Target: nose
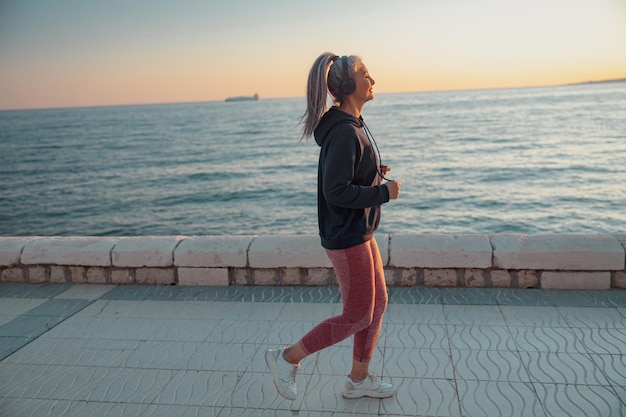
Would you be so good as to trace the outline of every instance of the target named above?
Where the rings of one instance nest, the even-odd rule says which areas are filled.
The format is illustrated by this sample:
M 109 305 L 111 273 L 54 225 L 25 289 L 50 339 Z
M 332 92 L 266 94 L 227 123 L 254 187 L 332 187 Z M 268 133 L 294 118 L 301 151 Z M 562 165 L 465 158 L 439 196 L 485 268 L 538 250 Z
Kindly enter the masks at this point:
M 374 85 L 375 84 L 375 80 L 371 77 L 369 77 L 370 79 L 371 84 Z

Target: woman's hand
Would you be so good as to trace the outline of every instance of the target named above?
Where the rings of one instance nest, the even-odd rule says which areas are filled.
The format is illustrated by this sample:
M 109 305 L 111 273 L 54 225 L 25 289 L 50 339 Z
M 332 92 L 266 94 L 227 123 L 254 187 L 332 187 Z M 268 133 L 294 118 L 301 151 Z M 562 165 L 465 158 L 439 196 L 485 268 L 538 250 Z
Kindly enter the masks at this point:
M 380 167 L 382 174 L 383 177 L 387 175 L 387 173 L 392 169 L 389 166 L 385 165 L 380 165 Z
M 387 182 L 383 185 L 387 186 L 389 194 L 390 199 L 397 199 L 400 193 L 400 190 L 401 182 L 393 180 Z

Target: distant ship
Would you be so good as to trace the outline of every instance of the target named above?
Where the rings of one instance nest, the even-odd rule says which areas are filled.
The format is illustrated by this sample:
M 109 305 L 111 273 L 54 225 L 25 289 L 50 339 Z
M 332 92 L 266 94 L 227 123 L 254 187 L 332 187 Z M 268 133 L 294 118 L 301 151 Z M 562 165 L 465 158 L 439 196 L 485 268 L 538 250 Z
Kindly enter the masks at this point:
M 258 94 L 254 94 L 253 96 L 244 96 L 230 97 L 225 100 L 227 102 L 231 102 L 250 101 L 256 101 L 260 100 Z

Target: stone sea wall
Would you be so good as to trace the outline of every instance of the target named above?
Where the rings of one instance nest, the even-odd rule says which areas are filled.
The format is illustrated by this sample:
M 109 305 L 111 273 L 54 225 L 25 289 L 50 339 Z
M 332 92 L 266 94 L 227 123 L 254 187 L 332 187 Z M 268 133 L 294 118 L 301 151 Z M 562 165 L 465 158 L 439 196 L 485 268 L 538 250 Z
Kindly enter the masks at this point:
M 315 286 L 336 285 L 332 266 L 320 245 L 318 235 L 265 235 L 259 236 L 72 237 L 0 237 L 0 282 L 180 285 L 306 285 Z M 589 234 L 553 234 L 531 235 L 507 234 L 408 234 L 380 235 L 376 237 L 382 255 L 388 286 L 493 287 L 563 289 L 599 289 L 626 288 L 626 233 L 613 235 Z

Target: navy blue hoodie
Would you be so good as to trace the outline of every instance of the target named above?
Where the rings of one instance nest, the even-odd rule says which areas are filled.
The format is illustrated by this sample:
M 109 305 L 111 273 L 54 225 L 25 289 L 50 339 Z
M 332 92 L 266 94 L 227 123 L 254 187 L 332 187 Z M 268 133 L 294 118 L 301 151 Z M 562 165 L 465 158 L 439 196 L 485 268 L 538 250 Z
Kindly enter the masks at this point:
M 318 168 L 318 221 L 322 247 L 329 249 L 343 249 L 363 243 L 371 239 L 380 222 L 381 204 L 390 201 L 387 187 L 381 184 L 377 156 L 363 128 L 363 121 L 333 106 L 323 116 L 314 132 L 315 141 L 321 147 Z

